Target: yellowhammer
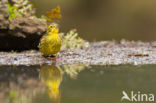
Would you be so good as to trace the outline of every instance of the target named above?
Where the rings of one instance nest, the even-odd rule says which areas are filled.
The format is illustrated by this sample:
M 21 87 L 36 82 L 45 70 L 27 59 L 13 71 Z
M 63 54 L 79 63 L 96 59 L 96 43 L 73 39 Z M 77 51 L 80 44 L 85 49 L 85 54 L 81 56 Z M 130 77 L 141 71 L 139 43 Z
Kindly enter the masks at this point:
M 53 55 L 59 52 L 61 47 L 61 40 L 59 36 L 59 30 L 56 26 L 58 25 L 54 23 L 48 26 L 46 34 L 42 37 L 40 41 L 39 48 L 40 52 L 41 52 L 46 56 Z

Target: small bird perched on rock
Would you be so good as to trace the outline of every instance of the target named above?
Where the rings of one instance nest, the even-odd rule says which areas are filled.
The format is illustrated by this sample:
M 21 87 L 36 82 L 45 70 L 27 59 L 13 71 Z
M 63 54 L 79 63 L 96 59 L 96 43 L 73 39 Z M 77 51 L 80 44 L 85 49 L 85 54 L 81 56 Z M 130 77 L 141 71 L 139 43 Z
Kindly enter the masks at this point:
M 45 56 L 54 56 L 54 54 L 56 54 L 60 51 L 61 45 L 61 40 L 59 36 L 59 28 L 57 28 L 57 24 L 53 23 L 54 24 L 51 24 L 48 26 L 46 34 L 42 37 L 40 41 L 39 47 L 40 53 L 41 51 L 44 55 Z

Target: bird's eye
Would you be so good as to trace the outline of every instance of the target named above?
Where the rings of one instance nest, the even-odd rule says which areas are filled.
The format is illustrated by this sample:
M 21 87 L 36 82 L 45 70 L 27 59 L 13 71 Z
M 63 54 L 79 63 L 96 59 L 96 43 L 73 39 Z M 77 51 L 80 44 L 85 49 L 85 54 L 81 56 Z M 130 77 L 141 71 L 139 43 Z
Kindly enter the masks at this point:
M 55 28 L 57 26 L 55 25 L 50 25 L 49 28 Z

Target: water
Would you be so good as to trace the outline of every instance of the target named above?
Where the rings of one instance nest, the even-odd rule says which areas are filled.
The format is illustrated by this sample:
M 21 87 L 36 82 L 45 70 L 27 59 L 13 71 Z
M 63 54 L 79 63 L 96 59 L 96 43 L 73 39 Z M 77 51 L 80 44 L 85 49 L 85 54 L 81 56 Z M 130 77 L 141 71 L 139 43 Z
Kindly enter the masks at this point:
M 130 65 L 112 66 L 94 66 L 72 65 L 68 65 L 57 67 L 59 66 L 51 66 L 45 65 L 41 66 L 38 65 L 34 66 L 0 66 L 0 103 L 121 103 L 122 91 L 126 91 L 129 95 L 132 90 L 136 93 L 139 91 L 142 93 L 147 93 L 147 94 L 151 93 L 156 94 L 156 80 L 155 82 L 156 74 L 155 76 L 156 70 L 156 65 L 152 65 L 134 66 Z M 124 99 L 124 103 L 128 102 Z

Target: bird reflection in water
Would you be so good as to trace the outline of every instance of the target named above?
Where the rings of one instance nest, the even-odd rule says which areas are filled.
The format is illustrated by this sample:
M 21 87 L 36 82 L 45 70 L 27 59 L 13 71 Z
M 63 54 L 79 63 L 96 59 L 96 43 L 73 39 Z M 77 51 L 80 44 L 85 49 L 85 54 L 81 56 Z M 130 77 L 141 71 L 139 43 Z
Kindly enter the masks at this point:
M 62 80 L 62 75 L 61 70 L 57 67 L 53 65 L 46 65 L 42 67 L 40 71 L 40 76 L 41 80 L 47 87 L 47 91 L 49 98 L 50 98 L 58 103 L 60 103 L 60 99 L 61 95 L 59 88 L 60 84 Z

